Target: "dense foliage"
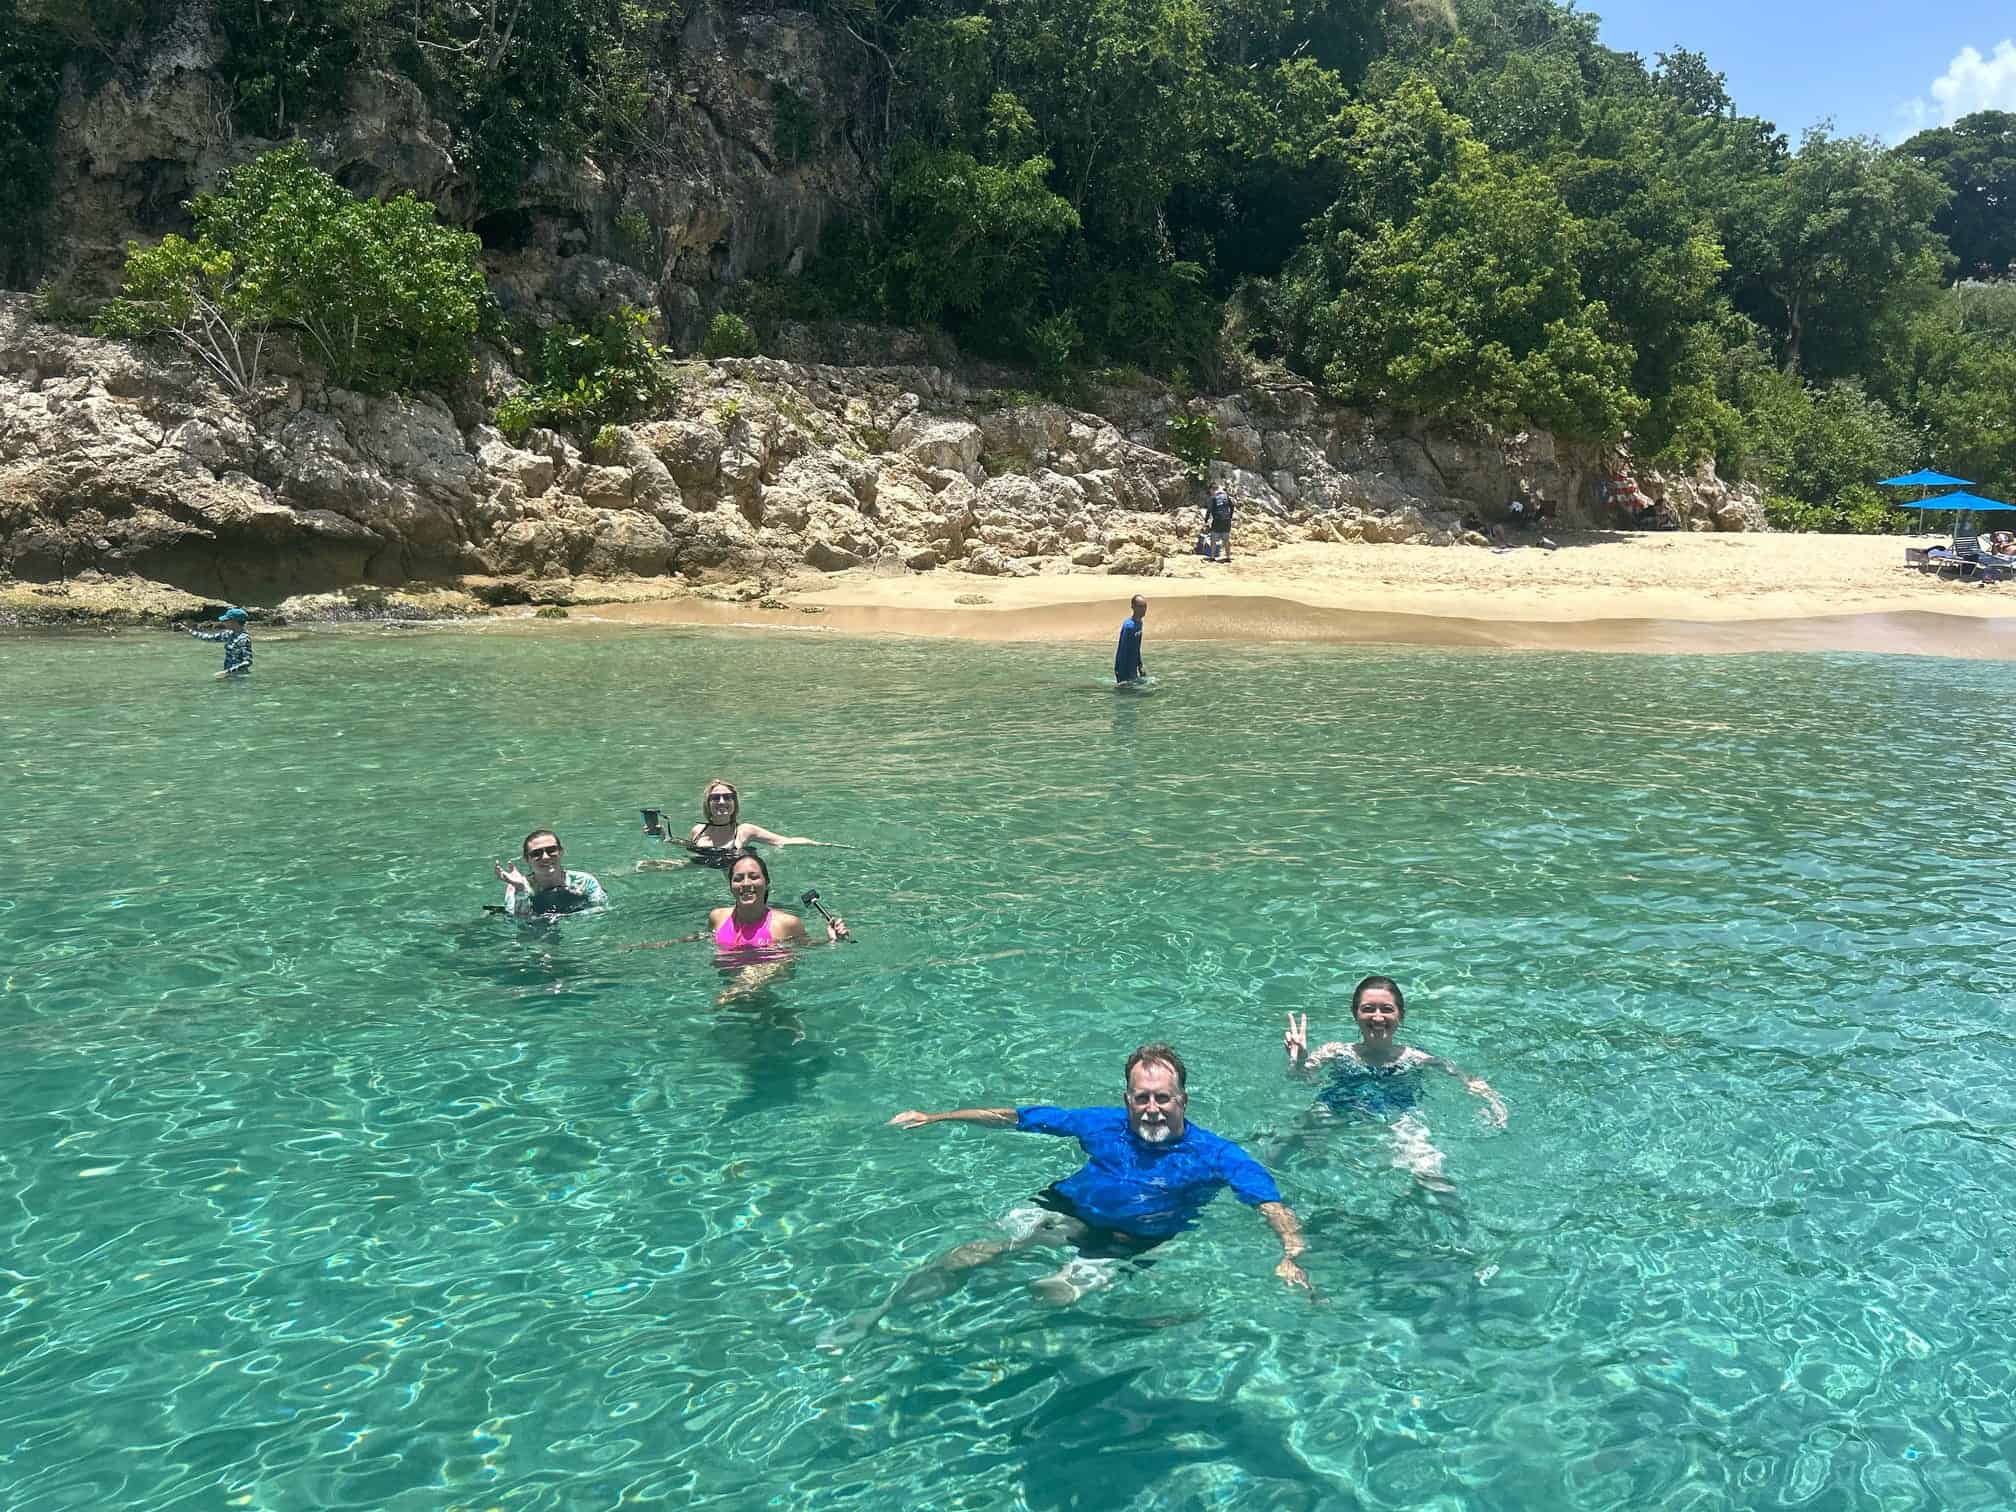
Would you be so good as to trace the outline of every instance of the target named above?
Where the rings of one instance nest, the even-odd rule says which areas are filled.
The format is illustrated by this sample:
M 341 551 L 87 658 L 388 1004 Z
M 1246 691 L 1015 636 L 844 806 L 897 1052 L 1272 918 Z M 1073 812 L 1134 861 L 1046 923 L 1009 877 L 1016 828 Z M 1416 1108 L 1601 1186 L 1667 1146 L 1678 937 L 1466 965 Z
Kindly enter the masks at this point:
M 669 379 L 660 352 L 650 338 L 650 317 L 643 311 L 625 309 L 607 314 L 587 330 L 558 324 L 541 331 L 530 341 L 531 384 L 504 399 L 497 409 L 497 424 L 510 441 L 519 442 L 537 425 L 567 432 L 586 443 L 605 426 L 641 418 L 666 394 Z
M 264 333 L 280 329 L 292 335 L 335 384 L 369 393 L 447 388 L 468 374 L 487 289 L 475 261 L 477 237 L 439 224 L 431 206 L 406 194 L 385 202 L 357 198 L 307 162 L 306 150 L 296 143 L 228 173 L 217 190 L 191 201 L 195 238 L 169 236 L 152 248 L 129 244 L 123 293 L 101 315 L 100 328 L 115 335 L 164 334 L 180 342 L 241 393 L 254 389 Z
M 1986 110 L 1895 147 L 1814 129 L 1795 146 L 1775 124 L 1742 113 L 1707 58 L 1681 49 L 1648 60 L 1603 46 L 1596 17 L 1559 0 L 813 0 L 836 46 L 873 78 L 867 118 L 821 120 L 796 77 L 770 81 L 772 164 L 809 167 L 842 136 L 880 149 L 879 199 L 833 227 L 805 275 L 744 291 L 739 312 L 760 342 L 780 313 L 860 316 L 943 328 L 974 352 L 1029 363 L 1052 385 L 1099 366 L 1126 364 L 1182 383 L 1230 383 L 1252 361 L 1285 363 L 1341 399 L 1610 440 L 1629 430 L 1639 458 L 1680 465 L 1706 457 L 1769 488 L 1782 519 L 1869 523 L 1881 513 L 1857 488 L 1884 470 L 1929 463 L 2007 492 L 2016 476 L 2016 115 Z M 477 210 L 512 206 L 536 164 L 582 154 L 649 170 L 693 106 L 681 81 L 682 9 L 658 0 L 215 0 L 231 107 L 244 130 L 282 136 L 334 115 L 358 69 L 391 67 L 417 81 L 479 189 Z M 49 189 L 56 63 L 131 53 L 168 0 L 0 0 L 0 143 L 16 172 L 0 180 L 0 210 L 20 233 Z M 149 274 L 191 294 L 185 318 L 238 308 L 251 278 L 242 251 L 198 235 Z M 645 372 L 627 338 L 615 342 L 610 395 L 555 356 L 528 391 L 556 423 L 615 412 Z M 656 274 L 662 242 L 630 208 L 604 248 Z M 0 274 L 18 282 L 37 259 L 29 243 L 0 247 Z M 598 330 L 564 335 L 576 357 L 614 340 Z M 749 338 L 724 325 L 711 345 L 742 352 Z M 324 346 L 304 315 L 271 316 Z

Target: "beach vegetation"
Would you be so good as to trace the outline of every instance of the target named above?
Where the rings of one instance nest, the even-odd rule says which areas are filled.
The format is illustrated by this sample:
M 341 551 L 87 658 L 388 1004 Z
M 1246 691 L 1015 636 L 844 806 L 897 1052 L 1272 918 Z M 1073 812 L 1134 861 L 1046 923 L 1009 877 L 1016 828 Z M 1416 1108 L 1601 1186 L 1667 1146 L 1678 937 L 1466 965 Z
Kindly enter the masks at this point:
M 383 202 L 355 197 L 309 163 L 299 143 L 270 153 L 226 174 L 217 189 L 189 201 L 195 237 L 168 236 L 152 247 L 129 243 L 120 295 L 99 314 L 101 332 L 123 336 L 164 335 L 175 339 L 237 393 L 253 390 L 269 333 L 282 332 L 322 367 L 332 385 L 372 394 L 448 388 L 467 375 L 488 291 L 476 263 L 477 237 L 440 224 L 430 205 L 407 194 Z
M 745 137 L 780 172 L 814 161 L 842 135 L 871 171 L 797 271 L 742 280 L 700 344 L 711 356 L 770 349 L 786 321 L 903 325 L 1026 370 L 1029 390 L 1074 395 L 1092 373 L 1126 370 L 1184 397 L 1285 368 L 1343 402 L 1609 443 L 1628 431 L 1640 460 L 1680 468 L 1706 458 L 1787 498 L 1836 509 L 1850 469 L 1907 436 L 1906 458 L 2016 491 L 2016 112 L 1983 109 L 1893 146 L 1748 115 L 1708 56 L 1681 47 L 1646 58 L 1605 45 L 1598 17 L 1564 0 L 1028 0 L 813 6 L 813 24 L 874 76 L 862 115 L 837 120 L 811 74 L 770 79 L 756 97 L 769 118 Z M 400 75 L 454 144 L 468 222 L 523 208 L 536 169 L 543 194 L 588 159 L 612 185 L 652 182 L 687 150 L 689 77 L 678 0 L 522 0 L 489 8 L 426 0 L 216 0 L 218 128 L 276 138 L 321 131 L 377 73 Z M 339 382 L 376 391 L 454 385 L 467 370 L 468 262 L 418 201 L 356 201 L 298 160 L 250 172 L 293 209 L 258 221 L 261 251 L 152 207 L 147 229 L 186 240 L 141 266 L 113 325 L 206 342 L 236 383 L 249 375 L 212 330 L 295 341 Z M 53 135 L 66 79 L 86 96 L 133 68 L 179 13 L 164 0 L 0 0 L 0 281 L 21 289 L 65 271 Z M 540 412 L 589 431 L 638 401 L 647 366 L 621 355 L 609 380 L 548 362 L 535 341 L 533 384 L 504 413 L 517 426 Z M 649 273 L 659 261 L 658 230 L 632 205 L 608 220 L 605 249 Z M 316 312 L 372 312 L 404 301 L 405 315 L 348 328 Z
M 610 312 L 585 328 L 562 323 L 541 330 L 525 355 L 532 382 L 502 400 L 496 411 L 497 427 L 516 445 L 535 427 L 553 428 L 588 442 L 616 425 L 648 416 L 671 393 L 672 381 L 661 350 L 653 339 L 650 313 L 629 306 Z
M 713 317 L 702 343 L 702 355 L 710 360 L 725 358 L 746 358 L 758 355 L 757 335 L 749 322 L 735 312 L 722 310 Z
M 1199 412 L 1178 412 L 1170 416 L 1167 423 L 1171 453 L 1185 464 L 1185 469 L 1195 482 L 1202 484 L 1209 482 L 1211 465 L 1217 460 L 1220 450 L 1215 421 L 1211 415 Z

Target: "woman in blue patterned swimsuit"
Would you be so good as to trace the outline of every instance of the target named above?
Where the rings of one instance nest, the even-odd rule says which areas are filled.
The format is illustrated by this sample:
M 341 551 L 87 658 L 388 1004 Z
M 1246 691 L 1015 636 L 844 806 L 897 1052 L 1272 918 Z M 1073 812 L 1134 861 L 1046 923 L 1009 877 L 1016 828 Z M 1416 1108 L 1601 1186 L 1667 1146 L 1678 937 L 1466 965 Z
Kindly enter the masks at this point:
M 1362 1037 L 1355 1043 L 1329 1042 L 1310 1053 L 1306 1015 L 1289 1014 L 1284 1043 L 1291 1072 L 1306 1073 L 1327 1064 L 1332 1068 L 1326 1085 L 1317 1094 L 1317 1105 L 1327 1115 L 1355 1113 L 1368 1115 L 1388 1124 L 1393 1135 L 1394 1163 L 1432 1188 L 1445 1189 L 1442 1152 L 1430 1141 L 1426 1124 L 1413 1113 L 1419 1094 L 1418 1072 L 1433 1067 L 1455 1077 L 1484 1102 L 1483 1118 L 1497 1128 L 1506 1125 L 1506 1106 L 1483 1079 L 1471 1076 L 1444 1059 L 1396 1042 L 1394 1036 L 1405 1015 L 1404 998 L 1396 981 L 1378 975 L 1363 978 L 1353 993 L 1352 1014 Z

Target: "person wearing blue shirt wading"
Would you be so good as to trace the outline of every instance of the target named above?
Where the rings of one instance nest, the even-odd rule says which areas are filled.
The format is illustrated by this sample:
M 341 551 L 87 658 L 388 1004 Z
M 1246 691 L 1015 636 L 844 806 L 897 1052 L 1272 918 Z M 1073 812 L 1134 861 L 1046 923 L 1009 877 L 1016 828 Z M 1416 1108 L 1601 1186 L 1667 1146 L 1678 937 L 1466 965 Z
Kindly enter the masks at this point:
M 231 607 L 218 617 L 218 623 L 230 626 L 225 632 L 192 630 L 189 634 L 200 640 L 224 643 L 224 662 L 220 677 L 248 676 L 252 669 L 252 653 L 248 634 L 245 628 L 248 617 L 243 608 Z
M 1143 628 L 1148 602 L 1144 596 L 1136 595 L 1130 601 L 1131 614 L 1121 625 L 1116 653 L 1114 672 L 1116 684 L 1121 685 L 1137 682 L 1145 677 L 1141 651 Z
M 889 1123 L 904 1130 L 950 1121 L 1076 1138 L 1087 1159 L 1083 1167 L 1008 1215 L 1009 1239 L 964 1243 L 905 1281 L 884 1305 L 828 1332 L 823 1341 L 830 1347 L 859 1338 L 900 1302 L 945 1294 L 963 1273 L 1008 1252 L 1034 1246 L 1072 1245 L 1080 1257 L 1034 1284 L 1039 1296 L 1062 1305 L 1113 1281 L 1119 1269 L 1192 1226 L 1199 1211 L 1225 1186 L 1242 1202 L 1257 1208 L 1279 1239 L 1283 1255 L 1274 1271 L 1291 1287 L 1309 1288 L 1309 1280 L 1296 1260 L 1305 1247 L 1298 1220 L 1263 1167 L 1232 1142 L 1187 1121 L 1187 1073 L 1181 1058 L 1166 1044 L 1146 1044 L 1126 1060 L 1124 1106 L 1068 1109 L 1046 1105 L 898 1113 Z

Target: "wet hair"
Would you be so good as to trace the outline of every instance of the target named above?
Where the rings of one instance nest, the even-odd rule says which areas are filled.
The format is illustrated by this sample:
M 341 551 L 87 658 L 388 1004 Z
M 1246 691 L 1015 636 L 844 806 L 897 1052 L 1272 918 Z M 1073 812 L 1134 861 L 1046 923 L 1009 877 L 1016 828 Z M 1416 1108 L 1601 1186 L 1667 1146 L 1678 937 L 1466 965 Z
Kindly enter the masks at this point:
M 1123 1075 L 1123 1083 L 1131 1086 L 1131 1076 L 1137 1066 L 1144 1064 L 1165 1066 L 1174 1071 L 1180 1090 L 1187 1090 L 1187 1070 L 1181 1058 L 1173 1048 L 1165 1043 L 1156 1042 L 1141 1045 L 1127 1059 Z
M 723 779 L 712 779 L 705 784 L 701 797 L 701 804 L 703 819 L 710 823 L 707 819 L 708 809 L 708 797 L 716 788 L 726 788 L 734 799 L 732 814 L 739 819 L 739 793 L 734 784 Z
M 550 836 L 555 840 L 556 844 L 560 844 L 558 834 L 551 829 L 541 828 L 530 832 L 521 843 L 521 857 L 528 857 L 531 840 L 543 835 Z
M 1360 1002 L 1368 990 L 1383 988 L 1391 993 L 1396 1007 L 1403 1018 L 1406 1011 L 1404 997 L 1399 984 L 1389 977 L 1381 975 L 1372 975 L 1366 977 L 1357 984 L 1352 997 L 1351 1006 L 1354 1017 Z
M 737 854 L 726 870 L 726 876 L 732 884 L 735 869 L 746 862 L 753 862 L 758 866 L 762 873 L 766 896 L 772 884 L 767 864 L 760 855 L 750 848 Z

